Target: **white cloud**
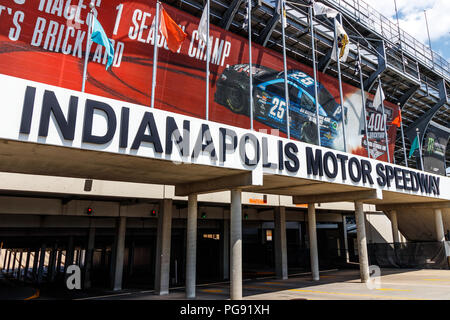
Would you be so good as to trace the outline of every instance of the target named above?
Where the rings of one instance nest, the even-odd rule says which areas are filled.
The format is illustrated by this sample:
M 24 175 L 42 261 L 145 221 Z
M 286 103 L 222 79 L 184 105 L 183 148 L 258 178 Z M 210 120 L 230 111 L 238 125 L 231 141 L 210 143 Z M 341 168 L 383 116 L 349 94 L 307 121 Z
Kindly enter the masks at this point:
M 424 10 L 426 10 L 427 18 L 429 26 L 431 40 L 434 41 L 443 38 L 450 37 L 450 21 L 449 17 L 450 9 L 450 0 L 397 0 L 397 6 L 400 17 L 400 27 L 405 31 L 423 43 L 428 44 L 428 37 L 425 19 Z M 395 9 L 394 0 L 363 0 L 386 17 L 391 17 L 396 24 Z

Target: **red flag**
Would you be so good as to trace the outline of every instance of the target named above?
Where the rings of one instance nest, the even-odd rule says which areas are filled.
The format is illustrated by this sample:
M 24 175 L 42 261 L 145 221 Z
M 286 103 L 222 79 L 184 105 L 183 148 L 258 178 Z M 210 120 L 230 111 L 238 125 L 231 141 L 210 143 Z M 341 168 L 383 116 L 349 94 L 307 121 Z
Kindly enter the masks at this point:
M 401 117 L 401 112 L 399 109 L 399 114 L 392 122 L 392 124 L 397 125 L 398 128 L 401 127 L 402 118 Z
M 187 35 L 177 24 L 167 13 L 162 6 L 162 13 L 160 25 L 160 29 L 166 40 L 168 46 L 171 51 L 176 53 L 180 48 Z

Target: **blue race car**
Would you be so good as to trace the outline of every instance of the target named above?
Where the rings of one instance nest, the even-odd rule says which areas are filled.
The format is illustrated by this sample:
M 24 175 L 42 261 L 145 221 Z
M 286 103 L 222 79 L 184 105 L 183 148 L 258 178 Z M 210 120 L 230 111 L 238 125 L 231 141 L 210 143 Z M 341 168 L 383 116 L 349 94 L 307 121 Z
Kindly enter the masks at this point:
M 253 82 L 254 119 L 282 132 L 287 133 L 286 122 L 286 107 L 284 77 L 284 73 L 259 65 L 252 66 Z M 288 81 L 290 116 L 290 129 L 291 137 L 309 143 L 317 143 L 316 109 L 314 95 L 314 80 L 304 72 L 297 70 L 289 70 L 287 75 Z M 215 94 L 215 101 L 236 113 L 249 116 L 249 64 L 239 64 L 228 67 L 221 75 L 217 83 L 217 88 Z M 334 141 L 340 133 L 338 129 L 341 119 L 341 107 L 322 84 L 318 84 L 318 96 L 321 146 L 336 148 Z

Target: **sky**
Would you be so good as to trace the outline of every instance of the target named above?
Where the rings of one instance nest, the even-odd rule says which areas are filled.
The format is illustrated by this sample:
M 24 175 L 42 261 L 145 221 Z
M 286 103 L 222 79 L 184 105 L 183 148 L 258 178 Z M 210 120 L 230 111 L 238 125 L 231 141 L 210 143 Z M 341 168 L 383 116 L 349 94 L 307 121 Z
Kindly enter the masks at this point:
M 450 62 L 450 0 L 396 0 L 399 13 L 399 20 L 400 28 L 421 42 L 427 45 L 429 44 L 426 24 L 424 10 L 426 11 L 431 41 L 431 46 L 433 50 Z M 385 16 L 390 18 L 396 23 L 395 7 L 394 0 L 363 0 Z

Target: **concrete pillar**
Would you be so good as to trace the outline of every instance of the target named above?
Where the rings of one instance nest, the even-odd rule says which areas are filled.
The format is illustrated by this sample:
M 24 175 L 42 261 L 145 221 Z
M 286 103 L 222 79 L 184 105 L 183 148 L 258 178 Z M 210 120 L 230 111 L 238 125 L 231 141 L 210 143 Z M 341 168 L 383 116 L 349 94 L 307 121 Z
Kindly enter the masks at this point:
M 170 268 L 170 258 L 171 236 L 172 210 L 172 199 L 163 199 L 161 208 L 158 219 L 157 241 L 156 252 L 155 275 L 155 292 L 159 295 L 167 295 L 169 292 Z
M 363 209 L 363 203 L 359 201 L 355 201 L 355 214 L 357 230 L 358 254 L 359 258 L 360 270 L 361 282 L 365 283 L 369 281 L 369 269 L 368 254 L 366 234 L 365 227 L 365 215 Z
M 84 270 L 84 288 L 86 289 L 91 287 L 91 273 L 93 256 L 95 243 L 95 229 L 94 222 L 95 221 L 91 220 L 88 235 L 88 242 L 85 261 Z
M 45 262 L 46 248 L 46 244 L 42 244 L 40 252 L 39 263 L 37 279 L 38 284 L 40 284 L 42 282 L 43 278 L 43 271 Z
M 223 240 L 222 238 L 223 248 L 222 256 L 223 262 L 223 278 L 224 280 L 228 280 L 230 275 L 229 266 L 230 262 L 229 259 L 230 255 L 229 251 L 230 241 L 230 221 L 224 218 L 223 223 Z
M 275 261 L 276 277 L 279 279 L 288 279 L 287 249 L 286 230 L 286 220 L 285 207 L 277 207 L 274 209 L 275 239 Z
M 51 282 L 53 282 L 55 277 L 55 267 L 58 249 L 58 245 L 56 242 L 53 248 L 50 253 L 49 263 L 48 268 L 48 280 Z
M 397 213 L 396 210 L 392 210 L 390 213 L 391 222 L 392 228 L 393 238 L 393 242 L 396 244 L 400 243 L 400 237 L 398 227 Z
M 24 269 L 24 273 L 23 278 L 25 282 L 27 280 L 28 272 L 30 261 L 31 250 L 29 249 L 26 250 L 27 258 L 26 256 L 26 261 Z
M 113 281 L 112 288 L 115 292 L 122 289 L 122 281 L 124 258 L 125 243 L 126 225 L 126 217 L 119 217 L 117 220 L 116 235 L 115 252 L 115 260 L 113 261 L 114 265 L 113 270 L 114 270 L 113 275 Z
M 230 279 L 231 277 L 230 286 L 230 296 L 231 300 L 242 300 L 242 204 L 241 200 L 242 194 L 242 190 L 233 189 L 231 192 L 231 201 L 230 224 L 230 250 L 231 256 L 230 262 L 231 272 Z
M 196 294 L 196 265 L 197 243 L 197 219 L 198 215 L 197 202 L 197 195 L 195 194 L 188 195 L 187 232 L 186 257 L 186 298 L 195 298 Z
M 319 269 L 318 248 L 317 239 L 316 222 L 315 203 L 308 203 L 308 227 L 309 235 L 310 253 L 310 257 L 312 277 L 313 280 L 316 281 L 320 280 Z
M 442 242 L 445 241 L 445 233 L 443 223 L 442 214 L 442 210 L 440 209 L 434 209 L 435 220 L 436 236 L 436 241 Z
M 342 217 L 343 230 L 344 238 L 344 245 L 346 261 L 348 264 L 349 260 L 349 254 L 348 243 L 347 228 L 346 221 L 346 217 L 344 214 Z

